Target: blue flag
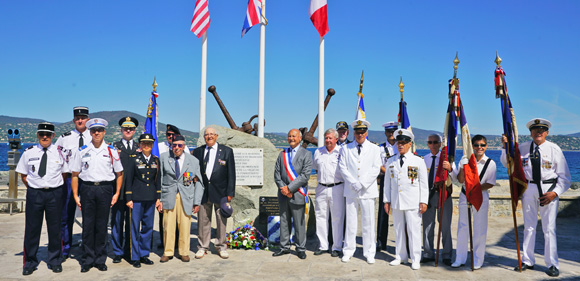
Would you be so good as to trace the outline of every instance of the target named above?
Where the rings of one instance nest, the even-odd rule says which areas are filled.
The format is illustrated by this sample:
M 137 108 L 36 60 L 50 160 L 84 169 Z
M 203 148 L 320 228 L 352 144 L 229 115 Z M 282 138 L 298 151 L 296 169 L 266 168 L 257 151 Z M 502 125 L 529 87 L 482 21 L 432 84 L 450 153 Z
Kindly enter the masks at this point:
M 156 91 L 152 91 L 149 103 L 146 117 L 145 128 L 145 133 L 152 134 L 154 139 L 155 139 L 154 144 L 152 150 L 152 154 L 159 157 L 160 153 L 159 153 L 157 133 L 157 117 L 158 119 L 156 99 L 158 95 Z

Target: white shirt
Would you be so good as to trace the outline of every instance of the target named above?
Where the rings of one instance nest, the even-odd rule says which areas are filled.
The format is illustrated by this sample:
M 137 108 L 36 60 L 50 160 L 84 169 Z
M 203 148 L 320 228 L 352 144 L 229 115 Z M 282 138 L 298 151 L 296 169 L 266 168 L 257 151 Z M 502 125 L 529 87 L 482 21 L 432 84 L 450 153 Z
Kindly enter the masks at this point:
M 325 146 L 319 148 L 315 151 L 313 161 L 313 169 L 317 170 L 317 179 L 319 183 L 326 184 L 332 184 L 342 182 L 344 181 L 342 175 L 339 170 L 338 165 L 339 158 L 342 147 L 337 144 L 334 149 L 329 153 Z
M 183 155 L 185 152 L 184 150 L 181 155 L 177 160 L 178 166 L 179 164 L 179 169 L 181 175 L 182 173 L 184 162 L 185 156 Z M 176 177 L 178 178 L 181 176 L 176 174 Z M 175 155 L 174 156 L 175 158 Z
M 394 145 L 391 145 L 387 140 L 385 143 L 380 145 L 381 153 L 381 158 L 383 167 L 387 162 L 388 158 L 395 156 L 397 153 L 398 155 L 398 150 L 396 146 L 396 141 Z M 385 148 L 389 153 L 389 154 L 386 153 Z
M 215 143 L 211 148 L 211 150 L 209 146 L 206 146 L 204 153 L 204 160 L 208 152 L 210 153 L 209 156 L 208 163 L 206 163 L 206 175 L 208 179 L 211 179 L 211 174 L 212 176 L 213 169 L 218 148 L 218 143 Z
M 493 185 L 491 186 L 495 186 L 496 182 L 496 173 L 497 169 L 496 164 L 493 160 L 491 160 L 486 170 L 484 175 L 480 181 L 480 185 L 481 184 L 487 183 Z M 478 176 L 480 175 L 485 165 L 485 164 L 489 158 L 484 154 L 481 159 L 477 162 L 477 166 Z M 460 161 L 459 167 L 460 165 L 460 169 L 458 169 L 456 175 L 459 174 L 460 170 L 464 168 L 463 167 Z M 481 192 L 489 192 L 489 190 L 484 190 Z M 464 161 L 465 157 L 462 157 L 462 161 Z M 463 184 L 463 189 L 465 188 Z
M 78 150 L 79 146 L 79 140 L 81 133 L 75 129 L 70 132 L 69 136 L 64 134 L 59 137 L 54 145 L 61 147 L 65 149 L 63 152 L 65 157 L 66 162 L 68 163 L 72 157 L 73 153 Z M 82 133 L 84 145 L 89 144 L 92 140 L 92 136 L 90 135 L 90 131 L 88 128 Z
M 119 154 L 115 147 L 111 145 L 107 145 L 104 141 L 99 148 L 95 148 L 91 141 L 84 149 L 77 149 L 69 163 L 70 169 L 73 172 L 79 172 L 79 178 L 85 181 L 98 182 L 107 181 L 111 181 L 115 179 L 115 172 L 119 172 L 123 171 L 123 167 L 121 163 Z M 113 159 L 111 160 L 111 155 Z
M 134 145 L 134 141 L 132 139 L 129 141 L 128 141 L 124 139 L 122 139 L 122 142 L 125 147 L 126 148 L 130 150 Z
M 345 181 L 344 196 L 351 198 L 378 198 L 378 189 L 376 179 L 380 172 L 381 163 L 380 152 L 380 148 L 376 145 L 367 140 L 362 143 L 360 156 L 358 153 L 357 142 L 351 142 L 341 149 L 339 164 L 339 169 Z
M 42 189 L 43 188 L 53 188 L 61 186 L 64 182 L 61 174 L 70 172 L 63 153 L 59 151 L 57 146 L 51 144 L 47 149 L 46 173 L 42 178 L 38 174 L 42 157 L 44 153 L 43 147 L 39 144 L 36 145 L 25 150 L 20 159 L 16 168 L 16 172 L 27 175 L 28 186 L 32 188 Z
M 429 153 L 423 157 L 427 170 L 428 178 L 432 167 L 431 166 L 433 162 L 433 157 L 431 156 L 435 156 L 434 171 L 433 184 L 435 181 L 436 174 L 437 172 L 438 166 L 440 159 L 440 151 L 435 155 L 434 155 L 431 153 Z

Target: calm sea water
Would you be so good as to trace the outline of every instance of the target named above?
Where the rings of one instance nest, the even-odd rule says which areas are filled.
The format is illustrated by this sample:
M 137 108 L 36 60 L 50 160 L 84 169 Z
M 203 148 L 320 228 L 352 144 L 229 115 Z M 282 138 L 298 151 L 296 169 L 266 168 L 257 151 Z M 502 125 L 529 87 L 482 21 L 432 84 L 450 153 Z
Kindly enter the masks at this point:
M 580 151 L 564 151 L 564 155 L 568 163 L 572 179 L 572 181 L 576 182 L 580 182 Z M 497 165 L 497 179 L 508 179 L 507 169 L 503 167 L 500 162 L 501 151 L 497 150 L 488 150 L 486 153 L 488 157 L 495 161 Z M 9 169 L 7 165 L 7 160 L 8 144 L 2 143 L 0 146 L 0 171 L 6 171 Z M 428 154 L 430 150 L 420 149 L 416 153 L 421 156 Z M 461 158 L 463 151 L 458 149 L 456 157 L 456 165 Z M 21 151 L 33 144 L 23 144 Z M 307 149 L 313 153 L 313 155 L 316 148 L 309 148 Z M 314 174 L 314 170 L 312 173 Z

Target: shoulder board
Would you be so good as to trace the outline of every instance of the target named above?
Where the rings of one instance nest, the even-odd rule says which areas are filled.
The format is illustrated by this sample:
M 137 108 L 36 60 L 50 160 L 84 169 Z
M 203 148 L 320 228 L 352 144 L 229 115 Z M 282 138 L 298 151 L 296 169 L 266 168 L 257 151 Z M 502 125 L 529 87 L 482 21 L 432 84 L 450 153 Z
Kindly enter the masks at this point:
M 86 148 L 87 148 L 87 145 L 83 145 L 81 148 L 80 146 L 78 150 L 81 151 Z
M 386 142 L 381 144 L 378 146 L 382 147 L 386 146 Z
M 60 136 L 63 137 L 68 136 L 72 134 L 70 131 L 65 133 L 64 133 Z
M 29 147 L 25 149 L 25 151 L 28 150 L 32 149 L 35 145 L 33 145 L 29 146 Z

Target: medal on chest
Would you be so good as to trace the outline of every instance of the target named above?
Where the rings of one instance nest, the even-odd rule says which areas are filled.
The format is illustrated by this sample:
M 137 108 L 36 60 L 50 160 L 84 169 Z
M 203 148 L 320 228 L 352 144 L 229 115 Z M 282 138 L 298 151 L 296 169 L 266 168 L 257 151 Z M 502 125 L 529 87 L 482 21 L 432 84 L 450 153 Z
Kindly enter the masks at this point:
M 411 179 L 411 182 L 413 185 L 414 181 L 415 180 L 416 180 L 418 176 L 418 167 L 410 166 L 408 166 L 408 178 Z
M 33 164 L 31 169 L 33 173 L 34 171 L 35 173 L 35 167 Z
M 193 180 L 192 176 L 191 178 L 191 173 L 189 172 L 185 172 L 183 175 L 183 184 L 186 186 L 192 185 L 191 184 Z
M 85 162 L 85 166 L 84 164 L 85 169 L 88 169 L 89 165 L 88 162 Z

